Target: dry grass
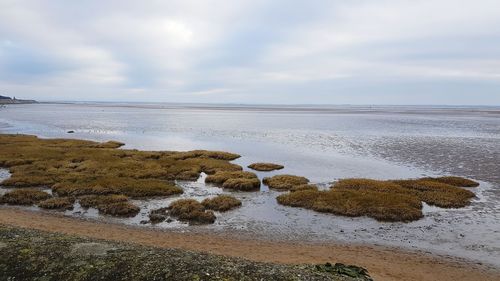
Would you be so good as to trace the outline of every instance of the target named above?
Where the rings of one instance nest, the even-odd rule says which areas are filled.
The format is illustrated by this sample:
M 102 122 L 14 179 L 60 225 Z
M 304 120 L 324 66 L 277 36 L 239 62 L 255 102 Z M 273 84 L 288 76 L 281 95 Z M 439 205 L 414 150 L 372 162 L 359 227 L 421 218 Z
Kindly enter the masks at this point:
M 271 163 L 253 163 L 248 166 L 248 168 L 259 171 L 268 171 L 279 170 L 284 168 L 284 166 L 282 165 Z
M 305 190 L 310 190 L 317 191 L 318 189 L 319 188 L 315 185 L 311 184 L 304 184 L 300 185 L 294 186 L 288 191 L 293 192 Z
M 85 208 L 93 207 L 94 208 L 98 208 L 99 205 L 104 205 L 116 203 L 120 202 L 124 202 L 129 201 L 127 197 L 123 195 L 87 195 L 79 198 L 79 202 L 82 207 Z
M 132 217 L 138 214 L 140 210 L 140 208 L 129 202 L 115 202 L 117 203 L 105 204 L 99 205 L 97 208 L 99 211 L 101 213 L 113 216 L 126 217 Z
M 169 182 L 151 179 L 139 179 L 104 177 L 106 178 L 94 178 L 88 179 L 78 182 L 63 182 L 53 185 L 53 191 L 62 196 L 77 196 L 89 194 L 122 194 L 131 197 L 137 198 L 155 196 L 166 196 L 183 193 L 182 189 Z
M 447 176 L 443 177 L 436 177 L 434 178 L 430 177 L 421 179 L 426 180 L 434 181 L 454 186 L 459 187 L 475 187 L 479 186 L 479 183 L 475 181 L 461 177 L 450 176 Z
M 278 175 L 271 177 L 267 177 L 263 179 L 263 183 L 267 185 L 270 188 L 281 190 L 289 190 L 296 186 L 306 184 L 308 184 L 309 180 L 307 178 L 293 175 Z
M 206 211 L 204 206 L 199 202 L 193 199 L 179 199 L 170 204 L 169 209 L 171 215 L 177 218 L 182 221 L 187 221 L 191 224 L 210 224 L 215 222 L 216 217 L 212 211 Z
M 415 197 L 402 194 L 395 194 L 364 190 L 363 191 L 349 190 L 333 190 L 325 191 L 304 190 L 283 194 L 277 197 L 278 203 L 289 206 L 296 207 L 301 207 L 314 210 L 320 212 L 325 212 L 339 215 L 356 217 L 359 216 L 368 216 L 376 219 L 380 221 L 410 221 L 420 219 L 423 215 L 421 211 L 421 202 Z
M 19 189 L 7 193 L 3 195 L 0 199 L 0 203 L 4 203 L 14 205 L 31 205 L 47 199 L 53 197 L 47 193 L 40 190 L 32 189 Z
M 242 178 L 232 178 L 227 180 L 226 180 L 222 186 L 222 187 L 226 189 L 230 189 L 242 191 L 255 191 L 260 189 L 260 180 L 257 178 L 250 179 Z
M 277 198 L 279 204 L 295 207 L 301 207 L 321 212 L 325 212 L 347 216 L 366 216 L 374 218 L 380 221 L 410 221 L 422 218 L 422 202 L 445 208 L 462 207 L 470 204 L 470 199 L 475 196 L 473 192 L 454 186 L 426 178 L 420 179 L 383 181 L 368 179 L 348 179 L 340 180 L 328 191 L 320 191 L 312 189 L 305 189 L 281 195 Z
M 72 209 L 75 199 L 71 197 L 53 197 L 40 202 L 38 205 L 40 208 L 47 209 L 56 209 L 65 210 Z
M 220 195 L 218 196 L 213 198 L 209 198 L 205 199 L 201 202 L 203 206 L 207 209 L 223 212 L 226 211 L 236 208 L 242 205 L 241 201 L 232 196 L 226 195 Z
M 252 191 L 260 189 L 260 181 L 255 173 L 244 171 L 219 171 L 214 174 L 206 177 L 205 182 L 207 183 L 211 183 L 224 187 L 222 188 L 244 191 Z
M 184 152 L 162 151 L 146 151 L 119 149 L 122 143 L 112 141 L 103 143 L 83 140 L 69 139 L 40 139 L 35 136 L 23 135 L 0 135 L 0 167 L 8 168 L 12 176 L 4 181 L 0 185 L 14 187 L 35 187 L 42 186 L 51 187 L 60 197 L 67 196 L 121 194 L 134 197 L 166 196 L 182 193 L 182 189 L 174 185 L 173 180 L 196 180 L 202 171 L 208 174 L 215 174 L 221 171 L 237 172 L 242 170 L 241 166 L 228 162 L 239 157 L 239 155 L 225 152 L 200 150 Z
M 208 175 L 205 180 L 206 183 L 211 183 L 215 184 L 220 185 L 224 184 L 224 182 L 230 179 L 238 178 L 245 179 L 253 179 L 257 178 L 257 175 L 251 172 L 243 171 L 220 171 L 210 175 Z
M 432 181 L 424 178 L 425 179 L 403 180 L 392 181 L 398 184 L 409 191 L 408 192 L 416 195 L 420 200 L 429 204 L 444 208 L 455 208 L 464 207 L 470 204 L 470 199 L 476 196 L 471 191 L 447 184 L 436 181 Z

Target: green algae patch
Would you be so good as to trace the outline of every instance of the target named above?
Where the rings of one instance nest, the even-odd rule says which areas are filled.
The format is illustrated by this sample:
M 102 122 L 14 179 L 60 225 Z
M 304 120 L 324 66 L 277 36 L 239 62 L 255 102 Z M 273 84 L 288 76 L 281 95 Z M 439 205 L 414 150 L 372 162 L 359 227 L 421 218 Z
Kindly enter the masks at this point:
M 282 165 L 272 163 L 268 163 L 258 162 L 260 163 L 255 163 L 248 165 L 248 168 L 258 171 L 270 171 L 279 170 L 284 168 L 284 166 Z
M 286 175 L 278 175 L 271 177 L 266 177 L 263 179 L 263 183 L 269 187 L 269 188 L 281 190 L 289 190 L 293 188 L 295 186 L 307 184 L 310 182 L 307 178 L 299 176 L 284 174 Z
M 72 209 L 75 201 L 76 200 L 72 197 L 54 197 L 41 201 L 38 205 L 39 207 L 45 209 L 52 209 L 65 210 Z
M 2 247 L 2 255 L 0 255 L 0 275 L 3 280 L 40 280 L 77 281 L 100 280 L 105 281 L 128 280 L 155 280 L 160 281 L 173 280 L 184 281 L 203 280 L 207 281 L 224 280 L 234 280 L 255 281 L 259 280 L 360 281 L 368 281 L 370 276 L 351 277 L 347 275 L 350 271 L 339 273 L 337 267 L 334 271 L 329 266 L 299 265 L 281 264 L 257 262 L 235 257 L 230 257 L 180 249 L 168 249 L 143 246 L 136 244 L 115 242 L 33 230 L 0 226 L 0 243 Z M 351 267 L 345 266 L 341 268 L 349 269 Z
M 214 223 L 216 218 L 215 214 L 211 211 L 205 209 L 204 205 L 196 200 L 192 199 L 180 199 L 171 203 L 168 208 L 169 210 L 169 214 L 177 218 L 181 221 L 186 221 L 192 224 L 209 224 Z
M 7 193 L 0 197 L 0 203 L 15 205 L 31 205 L 47 199 L 52 197 L 51 195 L 43 191 L 35 189 L 19 189 Z
M 367 216 L 377 220 L 390 222 L 399 221 L 407 222 L 417 220 L 423 217 L 422 208 L 422 202 L 444 208 L 457 208 L 469 205 L 474 193 L 468 190 L 438 181 L 434 181 L 427 178 L 417 179 L 384 181 L 369 179 L 345 179 L 337 181 L 328 191 L 320 191 L 306 188 L 277 196 L 278 204 L 294 207 L 300 207 L 316 211 L 352 217 Z
M 242 204 L 240 200 L 232 196 L 226 195 L 221 195 L 214 197 L 205 199 L 201 202 L 204 207 L 211 210 L 222 212 L 228 211 L 241 206 Z
M 242 167 L 229 162 L 241 156 L 228 152 L 199 150 L 183 152 L 165 151 L 143 151 L 127 149 L 119 149 L 124 143 L 112 141 L 102 143 L 84 140 L 70 139 L 42 139 L 35 136 L 25 135 L 14 135 L 0 134 L 0 167 L 9 169 L 11 177 L 2 181 L 0 185 L 7 187 L 50 187 L 55 194 L 61 197 L 76 197 L 84 195 L 124 195 L 134 198 L 142 198 L 156 196 L 169 196 L 182 193 L 182 189 L 174 184 L 176 180 L 196 180 L 202 172 L 212 175 L 222 172 L 241 172 Z M 38 203 L 28 198 L 22 203 L 28 205 Z M 7 202 L 21 201 L 7 198 Z

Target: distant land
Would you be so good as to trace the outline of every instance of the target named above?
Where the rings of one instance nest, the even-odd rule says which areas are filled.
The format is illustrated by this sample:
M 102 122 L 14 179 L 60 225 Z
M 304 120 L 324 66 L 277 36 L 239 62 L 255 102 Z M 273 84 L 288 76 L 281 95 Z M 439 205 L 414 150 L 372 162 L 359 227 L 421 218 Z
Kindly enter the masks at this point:
M 24 104 L 37 103 L 37 101 L 33 100 L 16 99 L 15 97 L 13 98 L 6 96 L 0 95 L 0 104 Z

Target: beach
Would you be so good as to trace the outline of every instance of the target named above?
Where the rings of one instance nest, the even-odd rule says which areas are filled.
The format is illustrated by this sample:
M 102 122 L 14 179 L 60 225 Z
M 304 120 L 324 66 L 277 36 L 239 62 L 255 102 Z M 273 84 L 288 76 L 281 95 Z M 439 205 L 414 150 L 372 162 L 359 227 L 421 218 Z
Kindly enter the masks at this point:
M 287 263 L 320 263 L 332 260 L 366 267 L 376 280 L 497 280 L 500 255 L 500 247 L 498 243 L 500 183 L 496 169 L 500 163 L 500 110 L 496 108 L 405 107 L 223 106 L 140 104 L 36 104 L 10 106 L 0 110 L 0 132 L 30 134 L 45 138 L 69 138 L 102 141 L 116 140 L 125 143 L 124 149 L 183 151 L 198 149 L 229 151 L 243 156 L 231 162 L 245 167 L 252 162 L 266 161 L 283 164 L 284 170 L 269 172 L 255 172 L 259 178 L 284 173 L 304 176 L 323 189 L 328 189 L 330 183 L 343 178 L 360 177 L 384 180 L 449 175 L 467 177 L 479 182 L 479 188 L 468 188 L 476 195 L 468 207 L 446 209 L 424 204 L 424 218 L 413 222 L 381 222 L 365 217 L 345 217 L 278 205 L 275 198 L 283 192 L 268 189 L 264 184 L 258 192 L 249 193 L 237 191 L 229 192 L 242 201 L 242 208 L 218 215 L 214 225 L 193 226 L 180 222 L 165 222 L 154 225 L 142 223 L 152 209 L 168 206 L 175 199 L 186 198 L 202 199 L 225 193 L 222 188 L 205 184 L 206 173 L 195 180 L 177 180 L 176 184 L 184 190 L 184 194 L 166 198 L 131 199 L 141 210 L 135 217 L 119 218 L 104 216 L 92 209 L 86 210 L 78 207 L 62 212 L 42 211 L 37 207 L 0 208 L 0 223 L 9 225 L 168 248 L 175 246 L 184 249 L 206 251 L 211 253 L 241 257 L 256 261 Z M 11 174 L 2 169 L 0 177 L 6 180 Z M 11 189 L 2 188 L 3 194 Z M 119 235 L 124 231 L 131 235 Z

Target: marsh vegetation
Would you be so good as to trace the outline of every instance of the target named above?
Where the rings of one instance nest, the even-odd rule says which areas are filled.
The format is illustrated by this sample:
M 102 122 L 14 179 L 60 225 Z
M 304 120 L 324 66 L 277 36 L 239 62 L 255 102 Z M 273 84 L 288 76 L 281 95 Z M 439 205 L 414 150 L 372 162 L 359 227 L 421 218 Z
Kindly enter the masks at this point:
M 451 182 L 447 176 L 443 178 L 429 178 L 402 180 L 383 181 L 368 179 L 349 179 L 339 180 L 328 190 L 322 191 L 306 188 L 280 195 L 276 198 L 279 204 L 295 207 L 300 207 L 317 211 L 352 217 L 363 216 L 371 217 L 381 221 L 414 221 L 423 217 L 422 208 L 422 202 L 432 205 L 445 208 L 452 208 L 463 207 L 470 204 L 470 199 L 474 197 L 474 193 L 468 190 L 442 182 Z M 458 185 L 463 184 L 478 186 L 472 181 L 454 177 L 452 182 Z M 300 189 L 300 185 L 296 188 Z
M 296 186 L 301 185 L 307 184 L 310 182 L 307 178 L 299 176 L 284 174 L 286 175 L 278 175 L 271 177 L 265 177 L 262 182 L 270 188 L 280 190 L 289 190 Z
M 258 171 L 270 171 L 279 170 L 284 168 L 284 166 L 282 165 L 272 163 L 268 163 L 258 162 L 260 163 L 255 163 L 248 165 L 248 168 Z
M 175 185 L 174 180 L 196 180 L 202 172 L 210 175 L 228 173 L 241 173 L 242 167 L 229 162 L 241 156 L 229 152 L 199 150 L 184 152 L 162 151 L 145 151 L 118 149 L 123 143 L 112 141 L 101 143 L 90 141 L 71 139 L 44 139 L 28 135 L 0 135 L 0 166 L 9 170 L 11 177 L 1 182 L 1 186 L 17 188 L 50 187 L 56 197 L 42 204 L 42 208 L 62 208 L 67 206 L 69 198 L 78 198 L 83 207 L 95 207 L 102 213 L 118 216 L 128 216 L 136 214 L 140 209 L 127 201 L 127 197 L 138 198 L 175 195 L 184 192 L 181 188 Z M 50 198 L 50 194 L 34 189 L 19 189 L 2 196 L 1 202 L 9 204 L 31 205 Z M 227 188 L 248 188 L 240 183 L 233 187 L 228 184 Z M 253 187 L 257 184 L 253 181 Z

